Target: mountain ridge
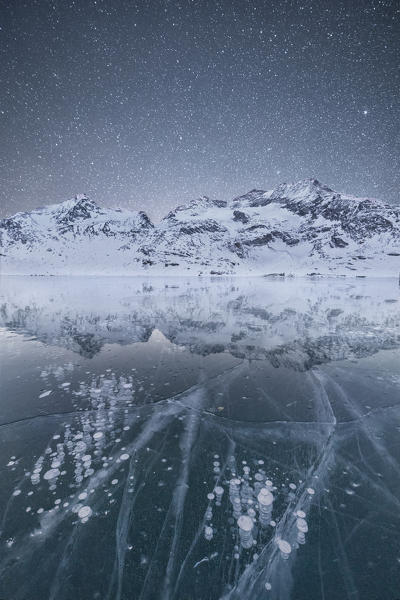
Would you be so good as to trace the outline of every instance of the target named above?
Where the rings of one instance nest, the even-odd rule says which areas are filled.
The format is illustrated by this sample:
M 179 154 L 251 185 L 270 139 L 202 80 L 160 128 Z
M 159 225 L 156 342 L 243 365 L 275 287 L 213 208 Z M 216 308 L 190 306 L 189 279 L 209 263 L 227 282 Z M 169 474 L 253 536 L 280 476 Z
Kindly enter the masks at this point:
M 254 189 L 227 202 L 203 196 L 174 209 L 155 225 L 145 212 L 102 207 L 84 194 L 77 194 L 74 199 L 25 212 L 0 220 L 1 269 L 5 273 L 42 274 L 132 274 L 148 271 L 157 275 L 169 272 L 202 275 L 267 275 L 272 273 L 337 275 L 356 274 L 391 275 L 400 272 L 400 209 L 375 199 L 357 197 L 336 192 L 316 179 L 307 179 L 292 183 L 284 183 L 269 191 Z

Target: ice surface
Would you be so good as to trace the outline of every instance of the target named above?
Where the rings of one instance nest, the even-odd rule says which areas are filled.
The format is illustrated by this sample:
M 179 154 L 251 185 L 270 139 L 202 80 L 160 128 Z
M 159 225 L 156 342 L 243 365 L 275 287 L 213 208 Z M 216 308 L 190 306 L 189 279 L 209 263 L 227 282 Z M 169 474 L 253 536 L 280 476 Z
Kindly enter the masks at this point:
M 0 596 L 25 600 L 85 598 L 180 600 L 184 598 L 246 600 L 266 598 L 289 600 L 395 597 L 400 551 L 400 464 L 397 450 L 400 431 L 399 304 L 384 300 L 398 298 L 397 281 L 365 282 L 262 282 L 262 286 L 228 281 L 191 283 L 154 281 L 150 290 L 147 283 L 115 280 L 112 287 L 97 281 L 66 285 L 53 281 L 9 281 L 1 292 L 2 387 L 5 391 L 1 412 L 0 561 Z M 54 393 L 39 399 L 40 391 L 51 389 Z

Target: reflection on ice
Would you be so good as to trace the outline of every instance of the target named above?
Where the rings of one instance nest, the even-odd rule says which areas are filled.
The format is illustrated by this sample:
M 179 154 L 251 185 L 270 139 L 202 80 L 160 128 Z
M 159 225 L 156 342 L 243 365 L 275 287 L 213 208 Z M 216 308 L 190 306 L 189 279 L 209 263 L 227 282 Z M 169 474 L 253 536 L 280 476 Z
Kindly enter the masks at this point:
M 5 278 L 1 300 L 0 325 L 51 345 L 62 346 L 91 359 L 109 344 L 124 345 L 148 341 L 154 336 L 201 355 L 228 352 L 239 359 L 268 360 L 276 367 L 281 366 L 302 370 L 333 360 L 363 357 L 375 352 L 377 348 L 398 348 L 400 318 L 397 283 L 393 280 L 360 280 L 356 283 L 332 279 L 313 281 L 291 279 L 286 281 L 251 280 L 178 280 L 174 285 L 162 279 L 154 279 L 150 284 L 139 279 L 113 278 L 82 280 L 78 278 L 47 278 L 28 279 L 29 286 L 24 278 Z
M 145 342 L 157 326 L 157 346 L 142 364 L 137 354 L 129 354 L 133 361 L 104 354 L 115 336 L 100 300 L 99 315 L 70 304 L 67 309 L 50 306 L 57 290 L 27 305 L 10 289 L 3 308 L 5 330 L 32 336 L 53 347 L 62 347 L 66 354 L 41 364 L 36 373 L 42 390 L 29 404 L 49 402 L 45 413 L 40 403 L 34 416 L 20 415 L 2 426 L 2 462 L 3 466 L 0 577 L 0 594 L 17 599 L 69 599 L 73 597 L 108 599 L 285 599 L 369 597 L 376 591 L 388 598 L 396 588 L 395 573 L 400 561 L 399 526 L 400 467 L 397 452 L 400 423 L 397 314 L 393 303 L 383 302 L 389 292 L 369 293 L 371 310 L 358 313 L 348 294 L 368 293 L 366 282 L 357 290 L 331 284 L 302 288 L 309 298 L 300 301 L 309 308 L 289 318 L 284 306 L 294 289 L 281 288 L 281 307 L 275 287 L 250 291 L 219 287 L 208 300 L 208 318 L 203 317 L 205 295 L 198 289 L 199 306 L 188 288 L 185 295 L 166 298 L 138 295 L 134 315 L 119 302 L 112 321 L 126 324 L 119 332 L 118 348 Z M 237 302 L 226 324 L 211 325 L 235 297 Z M 183 376 L 178 363 L 200 353 L 203 363 L 186 363 L 194 373 Z M 97 354 L 77 349 L 90 327 L 90 348 L 98 348 Z M 342 312 L 329 314 L 332 299 Z M 165 368 L 153 362 L 157 356 L 167 363 Z M 222 362 L 214 359 L 220 354 L 228 355 Z M 206 362 L 210 352 L 214 358 L 212 365 Z

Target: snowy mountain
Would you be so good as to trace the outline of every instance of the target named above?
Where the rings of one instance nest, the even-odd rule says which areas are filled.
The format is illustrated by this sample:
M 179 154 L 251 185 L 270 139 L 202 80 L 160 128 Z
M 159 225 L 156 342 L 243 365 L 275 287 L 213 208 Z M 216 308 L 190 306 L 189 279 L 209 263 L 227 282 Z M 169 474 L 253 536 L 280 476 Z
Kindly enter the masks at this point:
M 2 258 L 2 272 L 7 273 L 44 274 L 201 274 L 269 275 L 274 274 L 398 275 L 400 268 L 400 210 L 377 200 L 340 194 L 312 179 L 282 185 L 271 191 L 253 190 L 228 202 L 202 197 L 172 211 L 157 225 L 153 225 L 145 213 L 100 207 L 83 195 L 69 201 L 24 213 L 0 221 L 0 242 Z
M 94 273 L 112 272 L 113 267 L 122 270 L 129 267 L 130 253 L 136 249 L 154 227 L 144 212 L 132 212 L 120 209 L 102 208 L 84 195 L 78 195 L 72 200 L 38 209 L 28 213 L 19 213 L 12 217 L 0 220 L 0 244 L 2 256 L 2 271 L 6 272 L 31 274 Z

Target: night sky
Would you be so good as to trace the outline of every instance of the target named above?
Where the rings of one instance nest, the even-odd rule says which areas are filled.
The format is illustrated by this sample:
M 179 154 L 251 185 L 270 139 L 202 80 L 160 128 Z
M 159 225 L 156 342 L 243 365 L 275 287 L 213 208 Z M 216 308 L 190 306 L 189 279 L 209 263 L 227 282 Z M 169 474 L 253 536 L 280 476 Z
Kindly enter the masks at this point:
M 7 0 L 0 3 L 0 199 L 2 216 L 50 203 L 60 202 L 84 191 L 100 204 L 142 209 L 158 220 L 172 207 L 204 194 L 226 200 L 255 187 L 269 189 L 280 183 L 313 176 L 337 190 L 399 202 L 400 166 L 400 69 L 400 3 L 396 1 L 245 1 L 178 1 L 82 0 L 30 1 Z

